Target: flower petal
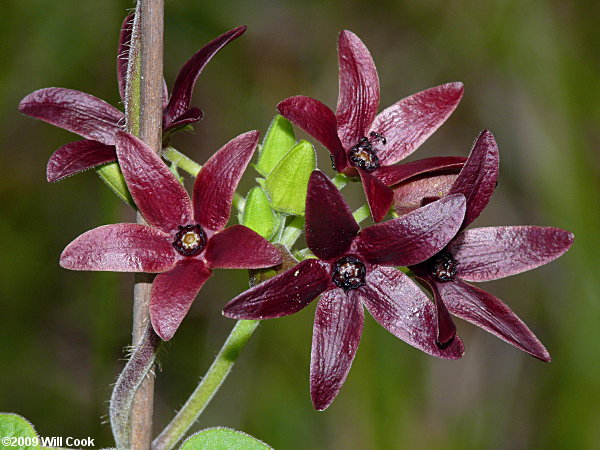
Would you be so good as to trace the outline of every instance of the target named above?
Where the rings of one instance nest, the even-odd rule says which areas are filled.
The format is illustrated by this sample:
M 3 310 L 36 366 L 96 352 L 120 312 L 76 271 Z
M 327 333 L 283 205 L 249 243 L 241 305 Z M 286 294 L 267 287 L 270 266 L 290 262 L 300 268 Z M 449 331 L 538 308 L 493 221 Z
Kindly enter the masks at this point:
M 340 192 L 323 172 L 316 170 L 311 173 L 308 185 L 306 204 L 306 239 L 307 245 L 317 257 L 327 260 L 341 255 L 345 250 L 349 248 L 354 238 L 361 229 L 355 220 L 349 207 Z
M 486 292 L 459 280 L 435 284 L 450 313 L 476 325 L 524 351 L 543 361 L 550 361 L 550 355 L 543 345 L 525 324 L 502 302 L 497 298 Z
M 372 217 L 375 222 L 380 222 L 385 217 L 391 206 L 393 201 L 393 191 L 378 179 L 374 176 L 361 170 L 358 170 L 363 186 Z
M 129 14 L 124 20 L 121 27 L 117 57 L 117 77 L 120 96 L 122 101 L 125 102 L 126 96 L 126 91 L 127 75 L 131 42 L 132 31 L 133 31 L 134 14 Z
M 181 225 L 190 224 L 193 216 L 191 202 L 186 191 L 166 165 L 154 151 L 138 138 L 128 133 L 118 132 L 116 143 L 116 150 L 120 166 L 129 189 L 141 214 L 150 225 L 157 227 L 166 232 L 171 232 Z
M 231 300 L 223 309 L 224 316 L 237 319 L 268 319 L 290 315 L 304 308 L 315 298 L 327 289 L 331 281 L 328 263 L 315 259 L 307 259 L 294 267 L 248 290 Z
M 311 357 L 310 380 L 311 399 L 316 410 L 324 410 L 333 402 L 344 382 L 350 369 L 360 341 L 364 322 L 364 312 L 357 291 L 349 291 L 347 295 L 342 289 L 337 288 L 324 293 L 319 302 L 316 311 L 314 324 Z
M 436 282 L 429 277 L 422 278 L 429 286 L 433 294 L 437 319 L 437 340 L 438 344 L 444 345 L 451 341 L 456 336 L 456 327 L 437 289 Z
M 85 232 L 70 243 L 63 251 L 60 257 L 60 263 L 61 267 L 72 270 L 110 271 L 122 272 L 143 272 L 152 273 L 163 272 L 172 268 L 176 261 L 176 255 L 167 235 L 156 229 L 143 225 L 122 223 L 102 226 Z
M 449 250 L 457 261 L 457 276 L 467 281 L 473 281 L 477 282 L 497 279 L 524 272 L 545 264 L 559 257 L 569 249 L 574 239 L 573 234 L 565 230 L 549 227 L 521 226 L 510 226 L 506 227 L 495 227 L 479 228 L 467 230 L 458 235 L 449 246 Z
M 195 181 L 193 193 L 194 219 L 207 230 L 218 231 L 224 228 L 229 219 L 233 196 L 240 180 L 253 154 L 258 142 L 259 136 L 259 131 L 251 131 L 240 135 L 230 141 L 210 157 L 199 173 Z
M 77 134 L 87 139 L 95 140 L 108 145 L 113 145 L 115 141 L 115 133 L 124 125 L 124 117 L 123 113 L 109 104 L 89 94 L 78 91 L 62 88 L 46 88 L 35 91 L 24 98 L 19 105 L 19 111 L 27 115 L 44 121 Z
M 186 258 L 179 261 L 172 270 L 158 275 L 152 284 L 150 304 L 150 316 L 152 325 L 156 333 L 165 341 L 170 340 L 173 336 L 183 320 L 201 288 L 213 273 L 209 270 L 200 259 Z
M 206 65 L 216 53 L 222 49 L 223 47 L 243 34 L 247 27 L 241 26 L 227 32 L 210 42 L 203 47 L 188 60 L 181 69 L 174 84 L 172 95 L 164 112 L 164 127 L 168 127 L 183 114 L 190 109 L 192 95 L 196 80 Z
M 428 89 L 412 95 L 403 99 L 381 112 L 375 119 L 371 129 L 384 137 L 387 141 L 385 145 L 378 145 L 379 152 L 378 156 L 382 165 L 391 165 L 405 158 L 418 148 L 423 142 L 441 126 L 456 108 L 463 95 L 463 84 L 459 82 L 454 82 Z
M 275 247 L 260 235 L 248 228 L 242 225 L 235 225 L 215 234 L 209 239 L 204 255 L 210 268 L 245 269 L 252 269 L 270 267 L 280 264 L 282 260 L 280 253 Z
M 407 266 L 419 263 L 434 255 L 444 247 L 456 234 L 463 219 L 465 208 L 465 198 L 459 194 L 443 198 L 407 214 L 399 218 L 365 228 L 358 236 L 355 242 L 357 249 L 365 260 L 373 264 L 379 264 L 397 266 Z
M 361 138 L 367 136 L 369 129 L 376 115 L 379 104 L 380 97 L 378 76 L 374 62 L 368 50 L 362 41 L 352 32 L 345 30 L 340 33 L 338 41 L 339 73 L 339 94 L 336 115 L 338 130 L 338 135 L 343 146 L 348 149 L 357 144 Z
M 399 215 L 403 215 L 440 198 L 447 196 L 454 182 L 459 174 L 449 174 L 442 172 L 436 175 L 428 174 L 421 175 L 400 184 L 394 188 L 394 206 L 395 210 Z
M 196 107 L 192 107 L 173 121 L 168 126 L 163 129 L 163 137 L 171 133 L 188 125 L 199 122 L 203 117 L 203 111 Z
M 312 136 L 324 145 L 330 152 L 333 157 L 336 170 L 341 173 L 347 168 L 348 164 L 346 153 L 337 134 L 337 124 L 335 116 L 331 109 L 319 101 L 309 97 L 303 96 L 294 96 L 286 99 L 280 102 L 277 107 L 279 113 Z
M 363 303 L 375 320 L 394 335 L 414 347 L 434 356 L 447 359 L 458 359 L 464 354 L 464 348 L 460 339 L 456 336 L 449 345 L 442 348 L 436 344 L 437 337 L 436 312 L 433 304 L 415 283 L 403 273 L 397 269 L 385 267 L 379 267 L 368 272 L 366 278 L 367 284 L 359 289 Z
M 475 143 L 468 158 L 457 179 L 448 194 L 462 193 L 467 200 L 467 207 L 464 222 L 462 228 L 468 226 L 474 219 L 478 217 L 488 203 L 491 196 L 496 186 L 499 168 L 499 154 L 497 145 L 493 136 L 489 131 L 485 130 L 480 133 Z
M 416 176 L 428 173 L 438 173 L 443 170 L 446 173 L 457 172 L 462 168 L 467 158 L 461 157 L 446 156 L 448 157 L 432 157 L 397 165 L 386 166 L 382 166 L 372 174 L 375 176 L 387 186 L 392 186 Z
M 82 140 L 65 145 L 56 150 L 50 158 L 47 165 L 47 181 L 54 182 L 105 163 L 113 162 L 117 159 L 114 145 L 106 145 L 94 140 Z

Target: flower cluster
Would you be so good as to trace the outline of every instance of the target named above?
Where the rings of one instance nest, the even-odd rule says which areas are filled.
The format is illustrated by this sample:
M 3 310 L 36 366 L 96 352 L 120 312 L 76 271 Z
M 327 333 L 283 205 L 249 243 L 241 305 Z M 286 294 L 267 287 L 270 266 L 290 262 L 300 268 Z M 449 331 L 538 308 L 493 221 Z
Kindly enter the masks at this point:
M 118 131 L 115 143 L 118 159 L 129 189 L 142 215 L 149 225 L 127 224 L 104 225 L 84 233 L 67 246 L 60 257 L 60 266 L 74 270 L 93 270 L 159 273 L 152 285 L 150 308 L 151 321 L 155 331 L 162 339 L 167 340 L 173 336 L 202 286 L 210 278 L 213 268 L 260 268 L 273 266 L 281 263 L 281 256 L 275 247 L 255 232 L 239 224 L 225 228 L 229 218 L 233 195 L 241 176 L 252 156 L 258 141 L 258 131 L 240 135 L 225 145 L 208 160 L 196 178 L 191 201 L 182 185 L 156 154 L 140 140 L 129 134 Z
M 463 84 L 458 82 L 441 85 L 412 95 L 397 102 L 377 115 L 380 98 L 378 75 L 372 58 L 367 48 L 356 35 L 348 31 L 342 31 L 338 43 L 339 67 L 339 94 L 336 113 L 317 100 L 304 96 L 297 96 L 284 99 L 278 106 L 279 112 L 318 140 L 330 151 L 336 171 L 352 176 L 360 176 L 373 218 L 377 223 L 384 218 L 392 203 L 393 193 L 389 187 L 424 171 L 439 170 L 460 165 L 465 159 L 458 157 L 439 157 L 429 158 L 402 165 L 394 165 L 415 151 L 455 110 L 463 95 Z
M 417 149 L 455 110 L 463 94 L 462 83 L 448 83 L 408 96 L 377 114 L 380 99 L 378 77 L 372 57 L 360 38 L 346 30 L 339 36 L 339 95 L 336 112 L 311 97 L 297 96 L 285 99 L 276 107 L 282 115 L 317 139 L 331 154 L 335 171 L 362 182 L 374 225 L 361 229 L 340 191 L 323 171 L 311 168 L 302 177 L 304 184 L 286 192 L 291 176 L 300 170 L 295 163 L 278 164 L 289 147 L 269 163 L 277 173 L 258 188 L 276 189 L 280 199 L 303 192 L 300 202 L 306 207 L 292 209 L 304 217 L 306 247 L 289 268 L 289 240 L 282 263 L 281 244 L 293 221 L 272 221 L 280 230 L 269 234 L 273 243 L 241 224 L 226 228 L 235 191 L 258 143 L 258 131 L 246 132 L 227 143 L 208 160 L 195 179 L 192 198 L 158 155 L 137 138 L 121 131 L 124 114 L 91 95 L 60 88 L 42 89 L 27 96 L 20 104 L 20 111 L 77 133 L 87 139 L 58 148 L 48 163 L 48 179 L 52 181 L 117 159 L 133 200 L 148 224 L 110 224 L 85 232 L 66 247 L 59 261 L 67 269 L 157 273 L 151 291 L 150 318 L 155 331 L 163 340 L 171 339 L 214 268 L 272 269 L 266 280 L 235 297 L 223 309 L 224 316 L 239 319 L 269 319 L 297 313 L 319 296 L 314 323 L 310 371 L 310 394 L 316 410 L 326 409 L 336 397 L 348 374 L 362 334 L 365 307 L 375 320 L 395 336 L 430 355 L 457 360 L 465 352 L 451 315 L 467 320 L 543 361 L 551 360 L 547 350 L 523 322 L 501 300 L 470 284 L 509 276 L 546 264 L 568 251 L 574 235 L 561 229 L 525 225 L 467 229 L 486 207 L 497 184 L 499 161 L 498 147 L 490 131 L 481 132 L 468 157 L 435 157 L 397 164 Z M 171 98 L 164 92 L 163 135 L 202 118 L 202 111 L 190 106 L 193 86 L 201 70 L 215 53 L 246 30 L 241 26 L 212 41 L 189 60 L 178 75 Z M 246 198 L 245 212 L 263 210 L 263 217 L 273 218 L 274 200 L 265 194 Z M 118 59 L 119 89 L 125 101 L 128 57 Z M 131 38 L 129 17 L 123 24 L 119 54 L 124 54 Z M 384 221 L 393 204 L 393 218 Z

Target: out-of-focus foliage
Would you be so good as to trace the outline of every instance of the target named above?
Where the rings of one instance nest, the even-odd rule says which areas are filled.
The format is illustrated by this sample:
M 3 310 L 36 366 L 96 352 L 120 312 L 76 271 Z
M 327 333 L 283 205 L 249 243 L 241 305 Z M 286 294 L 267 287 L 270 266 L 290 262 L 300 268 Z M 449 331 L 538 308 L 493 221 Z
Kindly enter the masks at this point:
M 166 4 L 166 79 L 172 82 L 178 68 L 200 46 L 234 26 L 248 24 L 248 32 L 209 63 L 196 88 L 196 103 L 206 112 L 195 133 L 175 137 L 172 143 L 202 163 L 230 138 L 250 129 L 266 130 L 280 100 L 295 94 L 310 95 L 334 106 L 337 96 L 336 34 L 344 27 L 357 33 L 372 52 L 382 79 L 382 106 L 424 88 L 450 81 L 465 82 L 465 97 L 454 115 L 410 159 L 443 154 L 466 155 L 480 129 L 489 128 L 499 141 L 501 160 L 499 188 L 475 226 L 529 224 L 563 227 L 575 233 L 575 246 L 561 259 L 536 271 L 484 285 L 523 317 L 548 348 L 554 361 L 545 365 L 462 321 L 457 326 L 468 350 L 463 360 L 452 362 L 434 360 L 403 344 L 368 318 L 355 364 L 337 401 L 324 413 L 313 411 L 307 390 L 313 306 L 291 317 L 264 322 L 196 429 L 219 425 L 241 429 L 277 448 L 600 448 L 600 357 L 596 347 L 600 310 L 598 284 L 600 240 L 598 124 L 600 120 L 598 3 L 593 1 L 521 0 L 396 2 L 289 0 L 198 2 L 183 0 Z M 132 275 L 65 272 L 57 264 L 62 248 L 82 231 L 101 224 L 132 220 L 133 214 L 90 172 L 50 186 L 45 180 L 45 164 L 52 150 L 73 139 L 68 133 L 19 115 L 15 109 L 21 97 L 40 87 L 61 86 L 85 91 L 119 105 L 114 62 L 119 26 L 131 1 L 3 1 L 0 17 L 0 130 L 1 138 L 0 303 L 0 411 L 12 411 L 31 419 L 41 436 L 91 436 L 100 447 L 113 444 L 108 426 L 100 424 L 113 381 L 122 366 L 122 349 L 130 340 Z M 162 427 L 185 399 L 234 324 L 220 315 L 221 306 L 248 285 L 245 272 L 215 274 L 161 360 L 163 371 L 158 371 L 156 429 Z M 327 152 L 317 145 L 318 166 L 331 174 Z M 250 170 L 239 192 L 248 192 L 253 174 Z M 363 201 L 361 191 L 351 188 L 354 206 Z

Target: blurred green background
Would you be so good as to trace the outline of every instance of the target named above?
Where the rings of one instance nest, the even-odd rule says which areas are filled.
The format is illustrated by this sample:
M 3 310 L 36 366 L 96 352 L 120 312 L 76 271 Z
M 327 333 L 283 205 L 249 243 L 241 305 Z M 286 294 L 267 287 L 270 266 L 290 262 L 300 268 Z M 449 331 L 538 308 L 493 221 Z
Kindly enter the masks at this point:
M 294 94 L 310 95 L 334 107 L 337 97 L 336 35 L 344 27 L 357 33 L 371 50 L 380 74 L 383 107 L 417 91 L 449 81 L 464 81 L 466 94 L 456 113 L 411 159 L 444 154 L 467 155 L 474 138 L 483 127 L 492 130 L 501 148 L 501 177 L 493 201 L 475 225 L 533 224 L 563 227 L 576 233 L 572 251 L 554 263 L 526 274 L 482 285 L 512 307 L 539 336 L 554 357 L 550 364 L 541 363 L 465 322 L 457 323 L 468 353 L 458 362 L 434 360 L 393 337 L 368 317 L 354 366 L 338 398 L 326 412 L 313 411 L 307 386 L 314 305 L 293 316 L 263 323 L 226 382 L 195 428 L 224 425 L 244 430 L 280 449 L 341 449 L 600 448 L 600 350 L 600 298 L 597 287 L 600 273 L 599 143 L 600 103 L 598 1 L 472 0 L 468 1 L 262 0 L 248 2 L 166 1 L 165 76 L 170 85 L 184 61 L 206 42 L 236 25 L 248 24 L 248 32 L 218 55 L 207 67 L 196 87 L 195 102 L 206 114 L 194 133 L 176 137 L 175 144 L 201 162 L 230 138 L 249 129 L 266 130 L 279 100 Z M 46 161 L 54 149 L 78 137 L 18 114 L 18 100 L 41 87 L 60 86 L 86 91 L 118 106 L 114 60 L 120 23 L 132 2 L 119 0 L 3 0 L 0 18 L 0 151 L 2 215 L 0 224 L 0 410 L 25 415 L 43 436 L 94 437 L 98 446 L 113 445 L 106 415 L 110 387 L 123 365 L 124 348 L 130 341 L 132 275 L 79 273 L 62 270 L 57 263 L 60 252 L 77 234 L 101 224 L 133 220 L 133 214 L 100 183 L 93 171 L 50 186 L 45 180 Z M 218 271 L 202 292 L 174 339 L 165 347 L 157 380 L 155 428 L 159 431 L 183 403 L 234 324 L 220 315 L 223 304 L 247 286 L 243 271 Z M 320 166 L 330 171 L 328 154 L 319 147 Z M 244 193 L 255 174 L 248 170 Z

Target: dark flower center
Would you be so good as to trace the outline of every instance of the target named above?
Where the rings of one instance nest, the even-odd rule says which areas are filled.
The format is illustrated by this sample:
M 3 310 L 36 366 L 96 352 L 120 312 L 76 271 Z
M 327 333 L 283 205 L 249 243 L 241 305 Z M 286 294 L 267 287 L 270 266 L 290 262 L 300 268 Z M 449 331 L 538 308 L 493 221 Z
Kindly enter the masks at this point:
M 373 147 L 373 143 L 380 142 L 385 145 L 386 141 L 385 137 L 376 132 L 370 132 L 369 138 L 365 137 L 361 138 L 358 144 L 351 148 L 349 155 L 350 162 L 354 167 L 358 167 L 367 172 L 372 172 L 381 166 L 379 160 L 376 154 L 376 151 Z
M 456 274 L 457 262 L 448 251 L 443 250 L 432 258 L 430 264 L 430 272 L 438 281 L 443 282 L 453 281 Z
M 335 264 L 333 270 L 332 280 L 335 285 L 341 288 L 346 292 L 352 289 L 356 289 L 365 284 L 366 267 L 361 260 L 351 256 L 346 256 L 339 259 Z
M 199 254 L 205 248 L 207 240 L 205 232 L 200 225 L 189 225 L 185 226 L 178 226 L 179 229 L 172 244 L 179 253 L 185 256 L 191 256 Z

